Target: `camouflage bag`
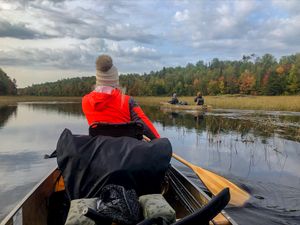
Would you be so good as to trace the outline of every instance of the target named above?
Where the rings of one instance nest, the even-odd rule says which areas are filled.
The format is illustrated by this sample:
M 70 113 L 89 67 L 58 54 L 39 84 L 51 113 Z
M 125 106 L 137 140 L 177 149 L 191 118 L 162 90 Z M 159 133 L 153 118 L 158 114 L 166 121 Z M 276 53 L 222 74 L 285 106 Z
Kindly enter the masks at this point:
M 176 220 L 176 215 L 175 211 L 169 204 L 161 194 L 147 194 L 149 195 L 144 195 L 139 197 L 139 201 L 143 211 L 143 215 L 145 219 L 159 218 L 159 217 L 163 219 L 163 224 L 166 225 L 174 223 Z
M 69 211 L 65 225 L 95 225 L 95 222 L 82 214 L 83 209 L 87 207 L 92 209 L 96 209 L 97 198 L 92 198 L 88 199 L 80 199 L 72 200 L 71 202 Z

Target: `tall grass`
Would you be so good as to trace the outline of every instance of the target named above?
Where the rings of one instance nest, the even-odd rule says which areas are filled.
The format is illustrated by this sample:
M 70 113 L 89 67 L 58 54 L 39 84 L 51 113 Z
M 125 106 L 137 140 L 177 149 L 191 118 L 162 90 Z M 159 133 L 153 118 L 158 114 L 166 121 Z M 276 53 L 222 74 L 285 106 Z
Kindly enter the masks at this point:
M 215 109 L 247 109 L 259 110 L 282 111 L 295 111 L 300 112 L 300 96 L 233 96 L 226 95 L 222 96 L 204 96 L 205 104 L 210 105 Z M 160 102 L 165 102 L 170 100 L 170 97 L 136 97 L 135 99 L 141 104 L 145 104 L 156 105 Z M 188 104 L 196 104 L 192 101 L 194 97 L 179 97 L 179 100 L 188 102 Z

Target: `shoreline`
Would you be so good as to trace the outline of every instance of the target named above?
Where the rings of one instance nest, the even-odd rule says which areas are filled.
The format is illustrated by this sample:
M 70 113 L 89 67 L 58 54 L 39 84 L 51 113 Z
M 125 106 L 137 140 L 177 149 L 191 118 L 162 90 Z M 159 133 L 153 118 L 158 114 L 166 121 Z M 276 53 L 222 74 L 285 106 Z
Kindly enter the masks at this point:
M 212 106 L 213 109 L 228 109 L 251 110 L 279 111 L 300 112 L 300 95 L 294 96 L 239 96 L 223 95 L 221 96 L 204 96 L 205 104 Z M 19 102 L 74 102 L 81 102 L 82 97 L 69 97 L 41 96 L 0 96 L 0 106 L 9 105 L 15 104 Z M 160 102 L 166 102 L 170 100 L 170 97 L 145 96 L 143 97 L 137 96 L 133 98 L 140 104 L 143 105 L 151 105 L 156 106 L 160 105 Z M 179 101 L 186 101 L 190 105 L 194 105 L 193 97 L 189 96 L 179 97 Z

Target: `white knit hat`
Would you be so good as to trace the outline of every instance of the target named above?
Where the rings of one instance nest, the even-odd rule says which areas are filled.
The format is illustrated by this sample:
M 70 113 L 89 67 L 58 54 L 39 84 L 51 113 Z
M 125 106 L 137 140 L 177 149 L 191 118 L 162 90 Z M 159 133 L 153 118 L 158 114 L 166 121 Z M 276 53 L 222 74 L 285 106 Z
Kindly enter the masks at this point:
M 108 55 L 101 55 L 97 58 L 96 63 L 96 86 L 105 86 L 118 87 L 119 85 L 119 80 L 118 71 L 116 67 L 113 64 L 112 58 Z

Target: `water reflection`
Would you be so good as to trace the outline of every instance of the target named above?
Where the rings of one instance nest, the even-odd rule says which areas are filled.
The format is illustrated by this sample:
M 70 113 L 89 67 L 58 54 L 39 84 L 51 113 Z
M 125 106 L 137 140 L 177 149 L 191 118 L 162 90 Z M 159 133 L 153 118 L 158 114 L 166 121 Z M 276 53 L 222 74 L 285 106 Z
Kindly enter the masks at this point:
M 35 110 L 39 111 L 50 112 L 51 111 L 60 114 L 68 115 L 73 116 L 77 116 L 81 117 L 84 115 L 83 114 L 80 103 L 68 102 L 43 102 L 38 103 L 34 102 L 33 103 L 29 103 L 23 102 L 25 103 L 19 103 L 19 105 L 24 105 L 31 109 L 31 110 L 35 111 Z
M 144 111 L 156 122 L 161 134 L 169 138 L 172 142 L 174 151 L 194 163 L 229 177 L 232 179 L 239 178 L 238 183 L 243 183 L 247 180 L 275 182 L 296 187 L 300 185 L 299 166 L 300 157 L 299 146 L 299 122 L 300 114 L 293 113 L 280 116 L 276 113 L 268 113 L 263 114 L 252 111 L 220 111 L 203 114 L 195 114 L 195 112 L 170 113 L 162 113 L 154 107 L 144 107 Z M 280 118 L 281 124 L 277 123 Z M 294 125 L 286 125 L 286 123 Z
M 25 152 L 14 153 L 16 154 L 8 153 L 2 153 L 0 159 L 0 167 L 1 171 L 13 171 L 20 170 L 29 169 L 31 163 L 36 164 L 36 163 L 41 161 L 41 154 L 31 151 L 23 151 Z
M 253 142 L 253 140 L 247 138 L 247 134 L 251 133 L 256 137 L 262 137 L 266 139 L 276 135 L 278 135 L 286 139 L 300 142 L 300 113 L 293 112 L 287 113 L 276 113 L 268 112 L 264 113 L 262 112 L 258 113 L 255 111 L 232 111 L 219 111 L 206 113 L 204 114 L 191 111 L 189 112 L 166 112 L 158 110 L 154 107 L 144 106 L 143 108 L 147 111 L 147 115 L 155 121 L 162 123 L 164 127 L 172 126 L 183 127 L 187 129 L 194 129 L 198 132 L 208 131 L 212 139 L 213 138 L 221 133 L 235 132 L 239 134 L 242 141 L 245 142 Z
M 150 117 L 162 124 L 164 135 L 169 137 L 176 152 L 195 164 L 216 172 L 222 175 L 250 192 L 252 196 L 249 203 L 243 208 L 230 208 L 226 209 L 239 224 L 298 224 L 300 217 L 300 204 L 299 200 L 300 192 L 300 176 L 299 171 L 300 154 L 299 150 L 300 142 L 299 133 L 300 113 L 257 112 L 251 111 L 219 111 L 203 114 L 195 114 L 195 112 L 168 113 L 160 114 L 152 107 L 144 109 Z
M 299 172 L 300 166 L 300 154 L 299 149 L 300 143 L 300 113 L 287 113 L 228 110 L 211 112 L 204 114 L 191 111 L 162 113 L 157 107 L 142 106 L 145 113 L 153 121 L 161 136 L 170 138 L 174 152 L 195 164 L 218 173 L 248 190 L 254 196 L 244 209 L 229 209 L 241 224 L 289 224 L 293 224 L 299 216 L 300 208 L 299 197 L 300 176 Z M 87 134 L 88 130 L 87 122 L 82 112 L 80 103 L 51 103 L 23 103 L 16 106 L 6 106 L 0 108 L 0 157 L 0 174 L 2 178 L 0 182 L 0 219 L 20 197 L 25 195 L 29 187 L 41 179 L 55 163 L 55 159 L 48 161 L 43 159 L 44 154 L 50 154 L 55 147 L 60 134 L 65 127 L 69 128 L 75 134 Z M 183 166 L 174 160 L 172 163 Z M 194 177 L 190 173 L 189 177 Z M 9 199 L 6 195 L 11 195 Z M 257 222 L 257 218 L 261 223 Z
M 16 116 L 16 114 L 17 106 L 11 105 L 13 106 L 0 106 L 0 128 L 2 128 L 4 126 L 11 116 Z

